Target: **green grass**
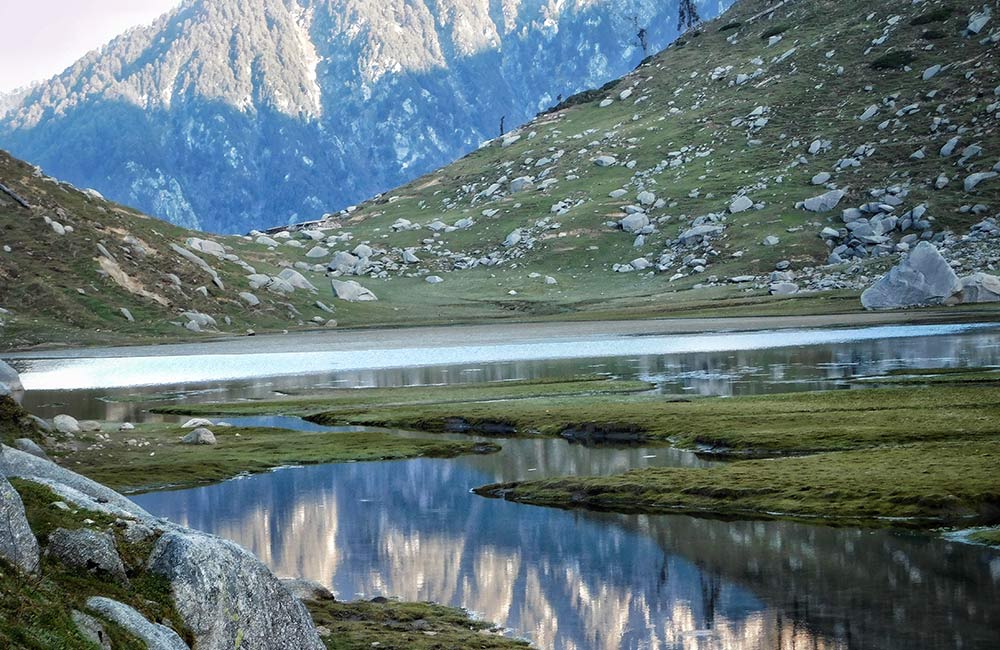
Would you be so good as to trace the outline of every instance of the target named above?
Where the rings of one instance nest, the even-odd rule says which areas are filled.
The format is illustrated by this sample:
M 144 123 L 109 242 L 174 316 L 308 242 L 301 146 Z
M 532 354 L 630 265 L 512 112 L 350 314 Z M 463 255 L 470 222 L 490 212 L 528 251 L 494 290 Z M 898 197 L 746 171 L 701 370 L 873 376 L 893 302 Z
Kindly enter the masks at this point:
M 369 410 L 373 408 L 454 402 L 525 399 L 533 397 L 552 396 L 632 393 L 650 390 L 653 385 L 640 381 L 620 381 L 597 377 L 573 379 L 529 380 L 461 385 L 355 389 L 331 391 L 325 393 L 243 402 L 183 405 L 153 408 L 152 412 L 164 414 L 240 416 L 247 415 L 274 414 L 305 416 L 321 413 L 351 413 Z
M 897 369 L 880 376 L 862 377 L 853 378 L 852 382 L 860 384 L 889 385 L 923 385 L 946 384 L 995 385 L 1000 384 L 1000 368 L 976 368 L 942 368 L 920 369 Z
M 390 650 L 494 650 L 525 649 L 530 647 L 527 643 L 500 636 L 490 624 L 474 620 L 464 611 L 430 603 L 386 602 L 307 602 L 315 623 L 331 633 L 323 638 L 329 650 L 369 650 L 374 647 Z
M 270 428 L 213 427 L 218 445 L 183 445 L 178 440 L 189 431 L 173 426 L 141 427 L 134 431 L 113 433 L 111 443 L 101 443 L 99 450 L 86 447 L 58 456 L 59 462 L 77 472 L 120 491 L 139 492 L 167 488 L 182 488 L 220 481 L 245 473 L 255 473 L 286 465 L 405 459 L 419 457 L 448 458 L 464 454 L 496 452 L 499 446 L 467 441 L 452 441 L 404 437 L 382 432 L 317 433 Z M 145 446 L 128 445 L 130 438 L 149 445 Z
M 915 26 L 924 25 L 936 22 L 942 22 L 946 20 L 952 15 L 954 11 L 952 7 L 939 7 L 927 12 L 917 15 L 910 20 L 910 24 Z
M 718 517 L 799 519 L 839 525 L 932 527 L 969 521 L 989 523 L 1000 509 L 1000 476 L 996 471 L 1000 457 L 1000 438 L 987 441 L 913 444 L 860 451 L 826 453 L 803 457 L 741 461 L 708 468 L 661 468 L 637 470 L 610 477 L 576 477 L 485 486 L 476 490 L 478 494 L 538 505 L 588 508 L 621 512 L 709 514 Z
M 987 545 L 1000 547 L 1000 528 L 995 528 L 993 529 L 976 531 L 969 534 L 968 539 L 973 542 Z
M 500 402 L 481 401 L 449 404 L 447 388 L 440 389 L 439 403 L 433 404 L 376 407 L 355 413 L 333 412 L 309 417 L 325 424 L 341 423 L 414 429 L 432 432 L 448 431 L 454 418 L 460 418 L 472 425 L 503 425 L 522 435 L 559 435 L 563 430 L 591 425 L 642 431 L 651 439 L 669 440 L 676 446 L 733 455 L 798 453 L 865 448 L 888 444 L 963 439 L 984 439 L 1000 434 L 1000 392 L 991 385 L 958 385 L 929 388 L 882 388 L 726 398 L 699 398 L 684 402 L 671 397 L 639 395 L 608 395 L 547 397 Z

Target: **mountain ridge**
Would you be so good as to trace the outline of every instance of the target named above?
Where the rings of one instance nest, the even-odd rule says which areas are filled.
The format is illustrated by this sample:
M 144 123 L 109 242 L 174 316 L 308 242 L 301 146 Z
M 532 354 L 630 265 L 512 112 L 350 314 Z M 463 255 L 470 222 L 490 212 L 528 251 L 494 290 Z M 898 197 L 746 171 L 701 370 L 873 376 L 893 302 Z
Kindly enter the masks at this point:
M 513 127 L 566 94 L 599 84 L 630 69 L 645 55 L 635 35 L 638 24 L 648 27 L 649 47 L 658 49 L 674 38 L 676 3 L 642 0 L 557 3 L 544 0 L 503 0 L 394 2 L 295 0 L 189 0 L 146 27 L 135 28 L 88 55 L 54 78 L 31 89 L 19 106 L 0 118 L 0 144 L 22 158 L 38 163 L 52 174 L 184 226 L 223 232 L 240 232 L 269 224 L 314 218 L 390 188 L 452 160 L 496 134 L 502 117 Z M 717 12 L 727 0 L 704 0 L 705 14 Z

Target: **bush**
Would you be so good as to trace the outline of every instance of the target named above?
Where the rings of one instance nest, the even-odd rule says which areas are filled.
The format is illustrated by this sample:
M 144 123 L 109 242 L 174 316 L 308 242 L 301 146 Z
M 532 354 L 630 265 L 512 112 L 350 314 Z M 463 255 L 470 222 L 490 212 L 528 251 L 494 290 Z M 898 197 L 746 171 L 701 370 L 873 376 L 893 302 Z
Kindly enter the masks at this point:
M 953 12 L 952 7 L 942 7 L 937 9 L 921 14 L 913 18 L 910 22 L 911 25 L 923 25 L 935 22 L 941 22 L 947 20 Z
M 719 32 L 723 32 L 732 30 L 737 29 L 742 26 L 742 23 L 738 21 L 734 21 L 726 24 L 722 26 L 718 29 Z
M 775 25 L 768 29 L 763 32 L 760 39 L 766 40 L 774 36 L 780 35 L 789 29 L 790 25 L 786 23 Z
M 920 37 L 926 40 L 936 40 L 941 39 L 946 37 L 948 35 L 946 33 L 940 30 L 925 30 Z
M 900 69 L 910 64 L 916 60 L 916 57 L 912 51 L 906 50 L 902 50 L 889 53 L 880 57 L 871 63 L 870 67 L 875 70 L 885 70 Z

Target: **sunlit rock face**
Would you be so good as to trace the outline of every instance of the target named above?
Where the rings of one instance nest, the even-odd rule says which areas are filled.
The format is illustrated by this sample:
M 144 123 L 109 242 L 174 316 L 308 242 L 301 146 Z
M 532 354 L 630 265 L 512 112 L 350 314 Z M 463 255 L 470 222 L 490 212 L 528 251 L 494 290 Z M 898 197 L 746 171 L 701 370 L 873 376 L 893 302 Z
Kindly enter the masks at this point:
M 463 155 L 499 133 L 501 117 L 509 129 L 577 91 L 597 86 L 626 72 L 676 37 L 677 0 L 189 0 L 151 25 L 128 32 L 29 92 L 6 95 L 0 102 L 0 146 L 77 185 L 96 188 L 106 196 L 184 226 L 228 233 L 316 217 L 400 184 Z M 701 14 L 711 18 L 730 0 L 700 0 Z

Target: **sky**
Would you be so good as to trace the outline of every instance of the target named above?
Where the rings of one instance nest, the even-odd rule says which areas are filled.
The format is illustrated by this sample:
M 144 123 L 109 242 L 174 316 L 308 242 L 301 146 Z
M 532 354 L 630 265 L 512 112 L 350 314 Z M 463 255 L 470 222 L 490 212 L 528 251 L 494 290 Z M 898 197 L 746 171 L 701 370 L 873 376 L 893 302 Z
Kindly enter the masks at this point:
M 149 23 L 175 5 L 181 0 L 0 0 L 0 14 L 8 28 L 0 41 L 0 92 L 16 89 L 33 81 L 47 79 L 61 72 L 86 53 L 103 45 L 132 26 Z

